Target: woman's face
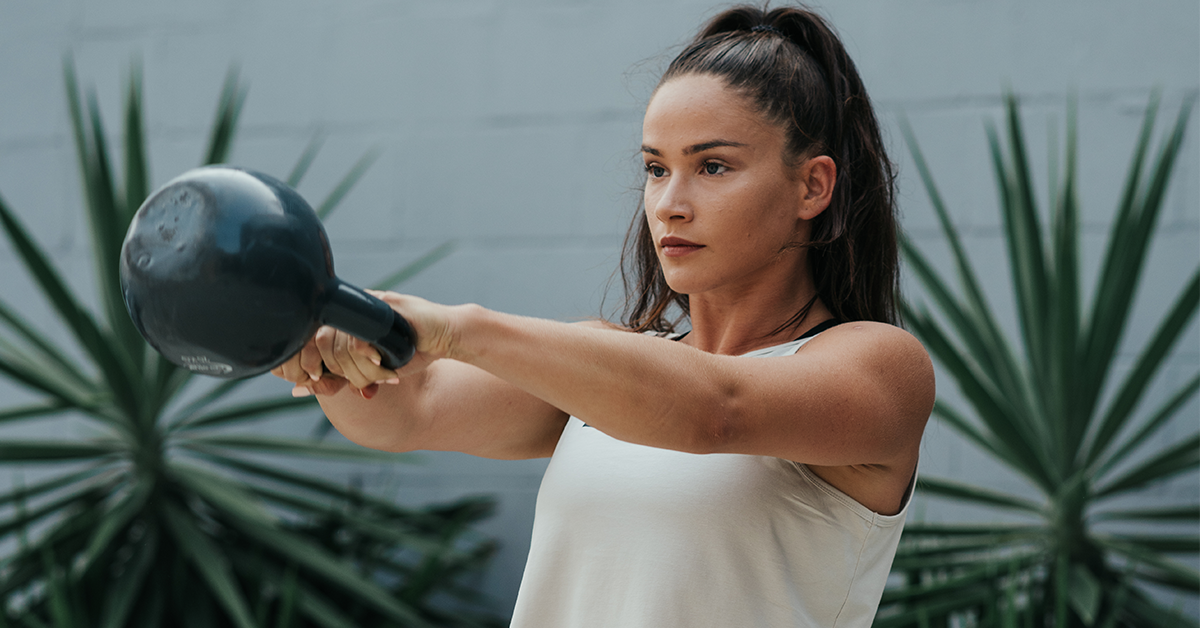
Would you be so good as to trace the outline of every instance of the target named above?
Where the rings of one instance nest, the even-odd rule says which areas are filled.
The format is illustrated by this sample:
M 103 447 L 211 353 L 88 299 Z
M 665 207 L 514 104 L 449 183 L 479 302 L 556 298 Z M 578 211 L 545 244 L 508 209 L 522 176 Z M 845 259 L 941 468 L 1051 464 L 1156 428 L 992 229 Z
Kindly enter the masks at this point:
M 736 292 L 765 284 L 769 287 L 793 281 L 800 270 L 801 249 L 789 246 L 807 237 L 807 223 L 799 218 L 805 188 L 794 167 L 786 166 L 783 155 L 786 139 L 782 128 L 762 118 L 747 98 L 727 87 L 723 80 L 710 75 L 683 75 L 661 85 L 648 105 L 644 121 L 642 150 L 647 174 L 644 197 L 646 216 L 667 283 L 677 292 L 692 295 L 723 289 Z

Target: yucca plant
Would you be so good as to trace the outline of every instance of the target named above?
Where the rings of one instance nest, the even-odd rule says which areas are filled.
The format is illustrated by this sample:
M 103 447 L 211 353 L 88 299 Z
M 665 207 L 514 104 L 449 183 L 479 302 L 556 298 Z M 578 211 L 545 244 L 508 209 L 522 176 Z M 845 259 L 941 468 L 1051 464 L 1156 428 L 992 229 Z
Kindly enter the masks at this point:
M 44 249 L 33 240 L 12 209 L 0 199 L 0 221 L 14 251 L 63 323 L 75 346 L 62 346 L 5 301 L 0 299 L 0 374 L 43 398 L 34 404 L 0 410 L 0 424 L 7 428 L 35 421 L 83 422 L 87 426 L 42 440 L 6 436 L 0 443 L 0 465 L 37 476 L 0 494 L 0 626 L 118 628 L 126 626 L 253 627 L 457 626 L 495 623 L 457 579 L 486 562 L 494 544 L 471 531 L 470 525 L 490 513 L 491 500 L 475 498 L 437 507 L 405 509 L 354 487 L 295 470 L 313 458 L 395 463 L 406 458 L 321 439 L 268 436 L 255 423 L 285 414 L 320 416 L 312 400 L 287 396 L 247 399 L 240 380 L 218 383 L 173 366 L 150 349 L 139 336 L 123 306 L 118 277 L 118 253 L 131 218 L 149 192 L 140 73 L 135 65 L 128 88 L 123 139 L 124 185 L 116 179 L 94 89 L 82 101 L 69 57 L 64 74 L 90 225 L 100 307 L 95 314 L 74 295 Z M 224 84 L 203 164 L 223 162 L 229 153 L 246 89 L 233 71 Z M 355 164 L 317 209 L 322 218 L 335 208 L 375 158 L 373 151 Z M 443 244 L 376 285 L 393 286 L 449 253 Z M 295 186 L 313 162 L 319 142 L 306 148 L 287 180 Z M 433 598 L 448 594 L 463 598 L 452 610 L 441 610 Z
M 1151 439 L 1165 428 L 1191 430 L 1195 422 L 1171 422 L 1200 389 L 1200 375 L 1159 399 L 1146 394 L 1192 319 L 1200 301 L 1200 271 L 1193 271 L 1128 372 L 1118 380 L 1116 362 L 1193 102 L 1186 101 L 1152 164 L 1147 164 L 1158 104 L 1157 94 L 1150 99 L 1089 306 L 1081 296 L 1075 105 L 1068 106 L 1066 146 L 1059 180 L 1051 158 L 1049 227 L 1044 230 L 1026 150 L 1016 96 L 1006 96 L 1006 143 L 993 124 L 986 128 L 997 182 L 1019 331 L 1015 341 L 1003 333 L 908 124 L 901 126 L 950 248 L 959 290 L 907 238 L 902 245 L 909 267 L 924 288 L 924 303 L 904 302 L 902 316 L 960 390 L 969 410 L 938 399 L 933 414 L 978 449 L 1022 477 L 1039 495 L 1033 497 L 926 476 L 918 486 L 923 495 L 993 508 L 1006 515 L 992 525 L 908 524 L 893 566 L 896 585 L 885 592 L 876 626 L 1133 626 L 1196 626 L 1154 600 L 1145 584 L 1193 597 L 1200 589 L 1198 573 L 1171 557 L 1197 555 L 1200 504 L 1167 502 L 1142 493 L 1133 509 L 1120 501 L 1144 489 L 1196 470 L 1200 461 L 1200 434 L 1193 432 L 1160 447 Z

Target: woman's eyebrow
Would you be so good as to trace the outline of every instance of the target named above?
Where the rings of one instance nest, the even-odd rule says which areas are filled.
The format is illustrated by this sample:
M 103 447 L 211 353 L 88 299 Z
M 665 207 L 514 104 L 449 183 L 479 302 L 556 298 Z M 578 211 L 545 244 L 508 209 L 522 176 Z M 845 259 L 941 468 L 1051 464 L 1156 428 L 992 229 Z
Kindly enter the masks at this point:
M 696 144 L 686 147 L 683 151 L 685 155 L 690 155 L 702 152 L 713 148 L 722 147 L 743 147 L 747 144 L 726 140 L 720 140 L 719 139 Z M 661 156 L 661 152 L 655 148 L 645 145 L 641 145 L 641 151 L 655 156 Z

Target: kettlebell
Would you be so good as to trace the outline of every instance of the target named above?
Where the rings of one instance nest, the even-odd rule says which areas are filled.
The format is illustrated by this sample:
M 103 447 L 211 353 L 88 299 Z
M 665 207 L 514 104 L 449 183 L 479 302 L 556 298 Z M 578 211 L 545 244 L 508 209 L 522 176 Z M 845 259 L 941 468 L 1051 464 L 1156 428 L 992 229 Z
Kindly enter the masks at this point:
M 252 170 L 220 165 L 193 169 L 170 181 L 150 195 L 134 215 L 121 250 L 119 271 L 124 302 L 137 329 L 150 345 L 170 361 L 193 372 L 232 379 L 257 375 L 280 365 L 300 350 L 322 324 L 327 324 L 370 343 L 380 352 L 383 367 L 395 370 L 409 361 L 414 353 L 415 333 L 407 321 L 384 302 L 335 276 L 328 236 L 314 210 L 294 189 L 274 178 Z

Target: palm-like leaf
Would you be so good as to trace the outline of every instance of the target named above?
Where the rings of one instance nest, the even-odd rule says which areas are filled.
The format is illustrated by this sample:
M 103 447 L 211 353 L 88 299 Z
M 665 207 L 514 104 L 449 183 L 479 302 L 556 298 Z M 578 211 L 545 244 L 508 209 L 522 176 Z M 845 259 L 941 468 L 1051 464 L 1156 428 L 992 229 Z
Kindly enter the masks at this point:
M 1200 390 L 1200 376 L 1193 377 L 1147 412 L 1142 409 L 1149 387 L 1200 307 L 1200 270 L 1192 274 L 1121 382 L 1109 382 L 1193 103 L 1186 102 L 1147 169 L 1158 98 L 1151 99 L 1122 193 L 1091 308 L 1081 303 L 1074 102 L 1069 107 L 1065 160 L 1050 199 L 1050 222 L 1045 227 L 1036 201 L 1016 97 L 1008 95 L 1003 133 L 989 124 L 987 133 L 998 189 L 1019 328 L 1017 342 L 1006 339 L 990 315 L 977 278 L 909 126 L 902 128 L 953 255 L 961 297 L 908 239 L 902 243 L 906 258 L 929 298 L 929 306 L 902 303 L 903 316 L 965 396 L 970 413 L 939 400 L 934 413 L 979 448 L 1030 481 L 1042 495 L 1036 500 L 945 480 L 925 479 L 919 486 L 928 495 L 990 506 L 1023 522 L 1007 526 L 908 526 L 893 568 L 903 583 L 886 591 L 876 626 L 1129 626 L 1188 625 L 1187 621 L 1154 602 L 1141 585 L 1152 583 L 1193 597 L 1200 588 L 1198 572 L 1172 560 L 1171 555 L 1195 555 L 1200 544 L 1194 525 L 1180 533 L 1179 523 L 1196 522 L 1200 507 L 1163 504 L 1133 511 L 1117 508 L 1114 498 L 1200 468 L 1200 434 L 1188 435 L 1165 447 L 1153 447 L 1152 440 Z M 1138 522 L 1137 534 L 1106 532 L 1098 527 L 1105 522 Z
M 81 304 L 46 252 L 34 241 L 13 210 L 0 197 L 0 226 L 79 350 L 62 347 L 0 298 L 0 374 L 45 398 L 37 403 L 0 410 L 0 422 L 8 425 L 70 413 L 91 423 L 88 437 L 0 441 L 0 465 L 37 465 L 50 471 L 34 483 L 0 495 L 0 547 L 16 547 L 0 559 L 0 626 L 163 626 L 411 626 L 495 624 L 484 614 L 467 610 L 447 614 L 429 602 L 435 592 L 467 596 L 454 581 L 464 569 L 478 569 L 494 549 L 492 543 L 470 535 L 468 525 L 489 514 L 490 503 L 470 499 L 445 507 L 406 510 L 348 487 L 260 461 L 262 456 L 400 462 L 404 457 L 331 442 L 227 432 L 285 413 L 316 412 L 312 399 L 270 398 L 231 403 L 225 400 L 244 382 L 207 383 L 161 358 L 142 341 L 125 310 L 116 267 L 121 244 L 133 215 L 148 193 L 149 176 L 143 125 L 140 68 L 133 67 L 124 115 L 123 186 L 115 176 L 95 92 L 82 95 L 69 57 L 64 68 L 71 120 L 91 229 L 100 306 L 98 315 Z M 234 70 L 226 78 L 202 164 L 226 161 L 247 90 Z M 354 165 L 319 206 L 322 217 L 335 209 L 377 156 L 372 150 Z M 450 245 L 441 245 L 384 280 L 391 286 L 449 254 Z M 288 182 L 296 185 L 317 155 L 318 142 L 304 151 Z M 191 401 L 179 402 L 185 389 Z

